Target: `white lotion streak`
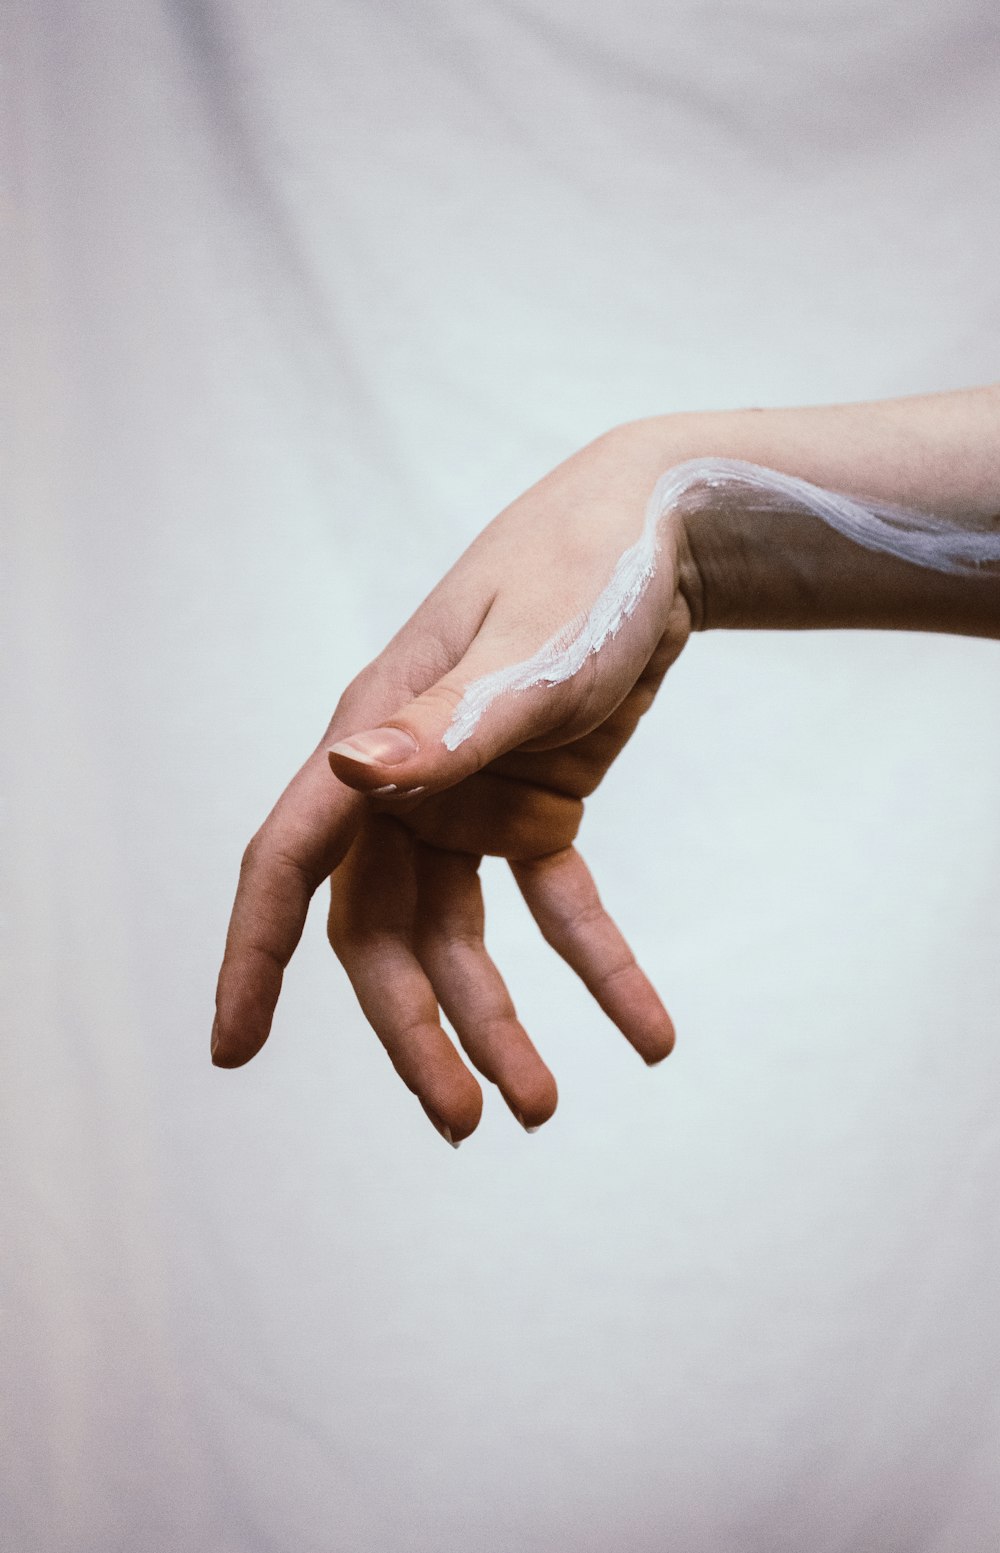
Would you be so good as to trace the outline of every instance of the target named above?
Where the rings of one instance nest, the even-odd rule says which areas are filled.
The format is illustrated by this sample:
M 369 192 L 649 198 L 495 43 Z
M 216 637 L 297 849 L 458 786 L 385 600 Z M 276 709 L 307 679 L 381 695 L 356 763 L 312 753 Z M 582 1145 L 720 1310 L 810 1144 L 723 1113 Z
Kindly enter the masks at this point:
M 966 529 L 932 515 L 879 501 L 857 499 L 819 487 L 805 480 L 741 460 L 715 457 L 687 460 L 667 470 L 657 482 L 647 506 L 643 529 L 638 541 L 621 555 L 611 578 L 586 616 L 578 616 L 526 660 L 488 673 L 469 683 L 442 740 L 453 751 L 471 735 L 487 708 L 500 697 L 539 686 L 560 684 L 579 671 L 589 654 L 598 652 L 632 615 L 655 572 L 659 524 L 690 490 L 726 488 L 754 495 L 753 512 L 806 510 L 855 543 L 929 569 L 960 575 L 976 574 L 986 565 L 1000 563 L 1000 533 Z

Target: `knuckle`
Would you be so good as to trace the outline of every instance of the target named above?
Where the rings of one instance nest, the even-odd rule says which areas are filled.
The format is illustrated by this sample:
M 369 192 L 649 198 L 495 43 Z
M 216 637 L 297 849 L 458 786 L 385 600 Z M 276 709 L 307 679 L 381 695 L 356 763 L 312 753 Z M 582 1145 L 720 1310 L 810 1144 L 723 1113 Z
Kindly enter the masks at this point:
M 341 693 L 327 727 L 328 736 L 336 729 L 351 721 L 357 716 L 363 717 L 364 708 L 370 704 L 378 683 L 378 677 L 373 664 L 369 664 L 354 677 Z
M 342 912 L 331 906 L 327 919 L 327 938 L 331 948 L 339 959 L 349 953 L 351 941 L 351 935 L 348 923 Z
M 599 978 L 601 986 L 606 990 L 614 986 L 625 977 L 631 976 L 636 969 L 636 962 L 631 953 L 626 961 L 620 962 L 616 965 L 602 970 Z
M 603 925 L 606 919 L 606 915 L 599 901 L 595 899 L 580 903 L 567 915 L 566 924 L 567 931 L 575 935 L 588 930 L 596 925 Z
M 520 813 L 512 822 L 510 843 L 507 850 L 510 857 L 529 860 L 559 851 L 571 846 L 579 830 L 583 815 L 583 803 L 577 799 L 569 799 L 556 793 L 545 793 L 531 810 Z
M 264 844 L 263 828 L 260 828 L 251 838 L 244 849 L 241 859 L 240 868 L 241 875 L 251 873 L 258 865 Z
M 421 695 L 445 674 L 454 660 L 454 656 L 448 649 L 436 630 L 420 629 L 412 626 L 406 640 L 397 644 L 397 661 L 395 665 L 395 678 L 402 689 L 411 697 Z
M 421 704 L 430 708 L 442 707 L 450 715 L 454 711 L 463 698 L 465 690 L 456 685 L 443 681 L 432 686 L 421 694 L 420 699 Z
M 473 776 L 482 771 L 489 762 L 490 757 L 479 739 L 469 739 L 462 745 L 462 763 L 461 768 L 466 777 Z
M 484 952 L 484 937 L 475 930 L 434 925 L 427 927 L 418 926 L 414 941 L 418 957 L 432 972 L 458 974 L 475 969 Z

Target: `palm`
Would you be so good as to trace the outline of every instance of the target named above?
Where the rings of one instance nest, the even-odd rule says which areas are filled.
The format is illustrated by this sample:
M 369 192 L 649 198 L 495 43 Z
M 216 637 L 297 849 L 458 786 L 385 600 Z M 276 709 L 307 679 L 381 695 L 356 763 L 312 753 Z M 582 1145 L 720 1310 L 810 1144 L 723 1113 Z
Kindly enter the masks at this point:
M 641 717 L 647 711 L 666 672 L 683 647 L 686 636 L 672 630 L 663 636 L 647 665 L 619 705 L 596 727 L 563 743 L 540 749 L 529 744 L 504 754 L 456 786 L 424 800 L 413 799 L 407 813 L 393 808 L 403 825 L 423 844 L 478 855 L 494 855 L 517 861 L 543 856 L 571 845 L 579 829 L 583 811 L 582 800 L 594 791 L 636 728 Z

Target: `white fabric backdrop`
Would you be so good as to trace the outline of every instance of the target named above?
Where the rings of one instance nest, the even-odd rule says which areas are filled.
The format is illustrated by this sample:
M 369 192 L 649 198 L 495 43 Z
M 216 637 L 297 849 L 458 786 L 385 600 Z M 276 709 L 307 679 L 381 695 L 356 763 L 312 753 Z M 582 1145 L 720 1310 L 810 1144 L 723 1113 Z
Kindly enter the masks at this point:
M 3 13 L 4 258 L 4 1016 L 2 1126 L 3 1525 L 14 1553 L 342 1553 L 677 1550 L 687 1553 L 984 1553 L 1000 1540 L 1000 1283 L 998 653 L 994 643 L 889 634 L 719 635 L 695 639 L 584 822 L 583 852 L 677 1020 L 680 1045 L 665 1068 L 648 1073 L 539 940 L 500 865 L 488 871 L 491 946 L 562 1092 L 556 1119 L 527 1139 L 493 1096 L 477 1136 L 456 1155 L 435 1135 L 365 1026 L 313 913 L 265 1053 L 243 1072 L 218 1073 L 207 1060 L 214 978 L 241 848 L 323 727 L 338 693 L 494 512 L 575 447 L 622 419 L 671 409 L 860 399 L 969 385 L 998 377 L 1000 26 L 993 0 L 820 0 L 816 3 L 322 0 L 14 0 Z

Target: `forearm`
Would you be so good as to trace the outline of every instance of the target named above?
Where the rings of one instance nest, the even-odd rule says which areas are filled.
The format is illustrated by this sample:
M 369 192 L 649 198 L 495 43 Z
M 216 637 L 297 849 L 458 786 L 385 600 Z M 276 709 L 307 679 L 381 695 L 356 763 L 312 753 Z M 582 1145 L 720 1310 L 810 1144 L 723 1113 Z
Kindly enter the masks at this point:
M 908 508 L 946 520 L 958 546 L 977 557 L 972 566 L 887 554 L 849 537 L 793 499 L 763 498 L 723 478 L 699 485 L 695 466 L 690 490 L 679 504 L 680 585 L 696 628 L 886 628 L 944 632 L 1000 638 L 1000 385 L 954 393 L 862 404 L 800 409 L 756 410 L 672 416 L 638 421 L 611 434 L 627 441 L 636 477 L 652 486 L 664 470 L 696 460 L 736 460 L 798 477 L 828 491 Z M 919 540 L 908 547 L 903 527 L 900 548 L 919 552 Z

